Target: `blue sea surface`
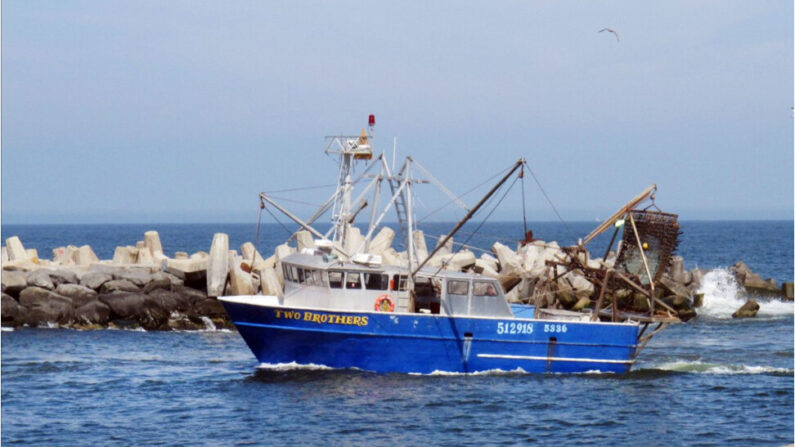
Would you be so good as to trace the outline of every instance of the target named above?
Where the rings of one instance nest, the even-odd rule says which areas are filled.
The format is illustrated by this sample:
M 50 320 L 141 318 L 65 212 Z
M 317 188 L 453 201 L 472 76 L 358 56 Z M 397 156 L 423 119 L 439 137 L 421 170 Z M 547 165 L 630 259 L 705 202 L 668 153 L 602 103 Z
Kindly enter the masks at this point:
M 781 445 L 793 442 L 793 320 L 791 303 L 764 302 L 759 318 L 735 321 L 706 311 L 692 321 L 666 329 L 647 346 L 630 374 L 531 375 L 518 372 L 460 375 L 441 374 L 422 376 L 278 365 L 259 365 L 237 333 L 217 331 L 194 332 L 84 331 L 53 329 L 21 329 L 2 333 L 2 444 L 6 445 L 518 445 L 533 443 L 540 445 Z M 741 259 L 762 276 L 793 281 L 793 221 L 775 222 L 683 222 L 680 252 L 689 268 L 721 269 Z M 101 258 L 110 258 L 116 245 L 134 245 L 147 229 L 159 231 L 166 252 L 208 250 L 214 232 L 228 232 L 232 249 L 255 238 L 255 225 L 202 224 L 166 225 L 100 225 L 2 226 L 3 238 L 18 234 L 27 248 L 37 248 L 43 258 L 56 246 L 90 244 Z M 513 245 L 523 232 L 522 223 L 496 223 L 484 225 L 475 236 L 462 232 L 455 240 L 486 249 L 497 239 Z M 529 224 L 538 238 L 570 244 L 589 232 L 596 223 L 534 223 Z M 279 225 L 267 224 L 260 229 L 259 246 L 266 257 L 287 234 Z M 451 224 L 425 224 L 428 235 L 446 234 Z M 590 253 L 601 257 L 610 234 L 596 239 Z

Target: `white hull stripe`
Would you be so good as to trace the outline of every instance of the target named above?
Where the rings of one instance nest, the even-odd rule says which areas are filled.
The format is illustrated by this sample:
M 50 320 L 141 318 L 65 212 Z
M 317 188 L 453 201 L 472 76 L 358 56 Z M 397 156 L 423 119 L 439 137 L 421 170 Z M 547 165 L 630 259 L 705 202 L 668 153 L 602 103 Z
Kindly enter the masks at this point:
M 602 363 L 621 364 L 630 364 L 634 363 L 634 360 L 623 360 L 601 359 L 576 358 L 556 357 L 534 356 L 509 355 L 490 354 L 478 354 L 477 357 L 484 358 L 506 359 L 521 360 L 553 361 L 574 362 Z

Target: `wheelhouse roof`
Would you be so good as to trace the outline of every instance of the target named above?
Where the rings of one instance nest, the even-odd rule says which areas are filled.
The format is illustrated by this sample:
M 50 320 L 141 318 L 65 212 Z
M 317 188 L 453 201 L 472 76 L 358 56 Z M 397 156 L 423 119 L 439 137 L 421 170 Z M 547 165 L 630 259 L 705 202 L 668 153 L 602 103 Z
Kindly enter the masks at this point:
M 375 267 L 349 262 L 343 262 L 338 259 L 330 259 L 321 255 L 316 255 L 301 253 L 296 253 L 285 257 L 283 261 L 299 267 L 329 270 L 335 270 L 358 271 L 366 273 L 392 273 L 409 274 L 408 269 L 399 266 L 387 265 Z M 427 276 L 467 280 L 471 279 L 496 280 L 495 278 L 475 274 L 443 270 L 434 267 L 426 266 L 419 271 L 418 276 L 427 277 Z

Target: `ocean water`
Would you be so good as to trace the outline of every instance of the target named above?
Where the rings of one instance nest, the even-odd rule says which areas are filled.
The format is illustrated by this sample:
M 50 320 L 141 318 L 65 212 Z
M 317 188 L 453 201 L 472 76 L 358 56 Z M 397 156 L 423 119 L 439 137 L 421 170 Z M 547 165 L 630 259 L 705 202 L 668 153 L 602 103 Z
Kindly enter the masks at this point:
M 435 374 L 423 376 L 373 373 L 291 365 L 259 365 L 236 332 L 213 331 L 164 333 L 115 330 L 85 332 L 59 329 L 24 329 L 2 332 L 2 443 L 12 445 L 515 445 L 534 443 L 541 445 L 780 445 L 793 442 L 793 303 L 763 300 L 758 318 L 734 321 L 729 315 L 743 300 L 725 267 L 741 259 L 762 276 L 793 281 L 793 222 L 683 222 L 680 249 L 687 266 L 711 269 L 704 283 L 705 305 L 697 319 L 662 331 L 646 348 L 630 374 L 533 375 L 513 370 L 474 375 Z M 207 250 L 214 232 L 228 232 L 233 247 L 254 238 L 255 225 L 177 225 L 2 226 L 3 238 L 18 234 L 27 248 L 37 248 L 42 256 L 58 245 L 90 243 L 101 258 L 110 258 L 116 245 L 134 244 L 149 228 L 159 230 L 166 252 Z M 522 234 L 522 223 L 486 224 L 475 237 L 463 233 L 455 240 L 486 249 L 496 238 L 513 244 Z M 529 224 L 537 237 L 567 244 L 588 233 L 594 223 L 534 223 Z M 279 225 L 266 225 L 260 230 L 259 247 L 267 255 L 286 233 Z M 428 224 L 423 227 L 431 235 L 445 234 L 450 224 Z M 610 235 L 595 242 L 591 252 L 600 257 Z

